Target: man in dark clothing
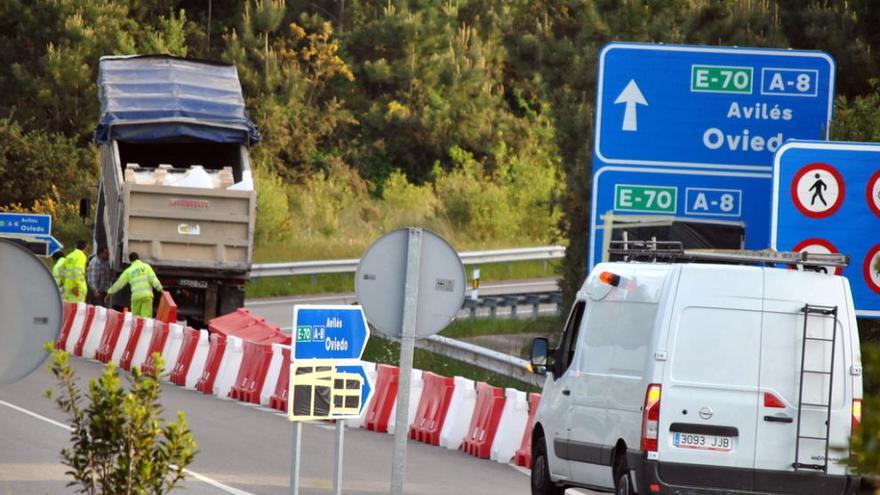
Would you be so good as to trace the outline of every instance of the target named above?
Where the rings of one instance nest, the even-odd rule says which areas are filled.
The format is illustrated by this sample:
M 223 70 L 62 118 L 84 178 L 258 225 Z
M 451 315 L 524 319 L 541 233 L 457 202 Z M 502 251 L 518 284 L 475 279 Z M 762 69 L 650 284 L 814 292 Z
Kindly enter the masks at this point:
M 111 271 L 109 261 L 109 250 L 105 247 L 100 247 L 96 255 L 92 257 L 87 266 L 88 300 L 89 304 L 98 305 L 103 305 L 108 290 L 112 282 Z

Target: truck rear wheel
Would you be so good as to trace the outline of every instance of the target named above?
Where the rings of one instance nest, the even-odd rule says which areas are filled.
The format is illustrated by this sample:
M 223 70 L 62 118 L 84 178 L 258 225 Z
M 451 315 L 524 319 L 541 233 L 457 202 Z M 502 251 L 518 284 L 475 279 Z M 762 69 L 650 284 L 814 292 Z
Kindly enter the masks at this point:
M 557 485 L 551 480 L 545 442 L 544 438 L 537 438 L 533 444 L 533 462 L 531 474 L 531 491 L 532 495 L 563 495 L 566 489 Z

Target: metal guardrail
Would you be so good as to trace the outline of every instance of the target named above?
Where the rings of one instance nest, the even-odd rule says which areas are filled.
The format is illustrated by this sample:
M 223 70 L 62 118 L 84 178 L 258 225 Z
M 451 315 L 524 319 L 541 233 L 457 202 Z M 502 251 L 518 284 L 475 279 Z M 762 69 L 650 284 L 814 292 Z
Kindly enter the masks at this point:
M 545 377 L 532 373 L 529 369 L 529 364 L 526 360 L 462 341 L 437 335 L 424 339 L 416 340 L 416 347 L 432 352 L 488 370 L 501 375 L 510 377 L 540 388 L 543 384 Z
M 488 318 L 497 318 L 497 308 L 502 307 L 510 307 L 510 319 L 517 319 L 519 313 L 518 308 L 523 305 L 531 309 L 530 319 L 537 319 L 540 313 L 540 305 L 545 304 L 552 304 L 556 305 L 556 312 L 559 313 L 562 302 L 562 295 L 560 291 L 554 291 L 550 292 L 538 292 L 522 294 L 513 294 L 494 296 L 480 296 L 476 301 L 470 298 L 466 298 L 461 309 L 469 311 L 469 317 L 474 320 L 477 316 L 477 308 L 488 308 Z
M 338 260 L 326 260 L 256 264 L 251 267 L 250 274 L 251 278 L 281 276 L 312 275 L 338 273 L 355 273 L 359 259 L 340 259 Z M 566 247 L 555 245 L 535 247 L 463 252 L 459 253 L 462 263 L 466 265 L 523 261 L 547 261 L 563 258 Z

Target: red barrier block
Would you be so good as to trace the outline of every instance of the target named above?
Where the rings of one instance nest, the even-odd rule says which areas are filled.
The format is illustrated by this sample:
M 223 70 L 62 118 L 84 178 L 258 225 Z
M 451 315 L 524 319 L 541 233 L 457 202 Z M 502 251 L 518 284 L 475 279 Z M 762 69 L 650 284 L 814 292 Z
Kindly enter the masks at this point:
M 177 323 L 177 310 L 178 308 L 176 303 L 169 292 L 163 290 L 159 303 L 157 311 L 156 320 L 157 320 L 167 323 Z
M 144 324 L 144 319 L 140 317 L 133 317 L 132 330 L 119 364 L 120 368 L 130 371 L 134 353 L 141 335 Z
M 491 447 L 495 437 L 505 402 L 505 398 L 503 389 L 491 386 L 483 382 L 478 382 L 476 386 L 476 401 L 473 414 L 469 428 L 461 447 L 468 454 L 487 460 L 490 456 Z
M 260 391 L 267 374 L 272 355 L 272 348 L 271 343 L 260 343 L 248 341 L 244 341 L 243 348 L 243 357 L 235 383 L 231 389 L 229 394 L 231 398 L 247 402 L 258 404 L 260 400 Z
M 76 356 L 82 356 L 83 347 L 90 332 L 91 326 L 94 319 L 96 308 L 88 304 L 86 317 L 81 331 L 73 349 L 73 354 Z
M 64 314 L 63 324 L 54 348 L 62 350 L 65 349 L 66 343 L 74 320 L 77 312 L 77 303 L 63 302 Z
M 170 375 L 171 382 L 180 386 L 184 386 L 186 381 L 186 377 L 196 350 L 200 335 L 199 331 L 188 326 L 184 331 L 184 335 L 178 357 Z
M 202 375 L 195 386 L 197 390 L 209 395 L 213 393 L 213 387 L 226 346 L 226 336 L 219 333 L 210 334 L 210 346 L 204 369 Z
M 96 354 L 96 359 L 101 362 L 105 363 L 109 362 L 116 346 L 123 326 L 125 313 L 121 313 L 108 308 L 104 332 Z
M 224 336 L 233 335 L 237 336 L 239 331 L 252 325 L 260 319 L 251 315 L 248 309 L 244 308 L 239 308 L 232 312 L 215 318 L 209 321 L 208 329 L 212 334 L 217 333 Z
M 532 465 L 531 452 L 533 427 L 534 429 L 535 418 L 541 398 L 541 394 L 535 393 L 531 393 L 528 398 L 530 411 L 528 420 L 521 443 L 521 447 L 516 452 L 514 458 L 515 464 L 526 468 L 531 469 Z
M 409 437 L 418 441 L 435 445 L 439 445 L 440 433 L 443 427 L 454 389 L 454 378 L 423 371 L 423 389 L 415 417 L 409 431 Z
M 377 365 L 377 377 L 373 394 L 373 398 L 367 411 L 364 423 L 369 430 L 380 432 L 387 432 L 389 419 L 398 393 L 399 373 L 399 368 L 394 366 L 383 364 Z
M 270 407 L 282 411 L 287 411 L 288 405 L 289 382 L 290 376 L 290 356 L 291 352 L 289 348 L 284 348 L 282 351 L 282 363 L 281 368 L 275 388 L 275 392 L 270 397 Z
M 168 323 L 158 320 L 154 320 L 152 337 L 147 352 L 147 356 L 142 367 L 142 371 L 145 373 L 152 373 L 155 369 L 155 362 L 153 356 L 154 353 L 158 353 L 161 355 L 169 334 L 169 328 Z

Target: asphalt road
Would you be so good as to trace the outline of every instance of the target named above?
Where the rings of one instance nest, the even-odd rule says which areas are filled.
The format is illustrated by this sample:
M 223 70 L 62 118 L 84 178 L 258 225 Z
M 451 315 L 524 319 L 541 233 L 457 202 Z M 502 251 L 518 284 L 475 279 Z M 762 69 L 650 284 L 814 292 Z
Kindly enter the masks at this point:
M 216 398 L 167 384 L 163 388 L 163 401 L 167 411 L 185 410 L 199 447 L 199 453 L 190 469 L 203 479 L 190 478 L 180 493 L 213 495 L 288 494 L 292 439 L 292 427 L 286 418 L 274 411 Z M 66 480 L 58 453 L 67 444 L 68 432 L 63 425 L 64 417 L 42 393 L 54 385 L 47 370 L 41 368 L 17 384 L 0 386 L 0 495 L 16 494 L 73 493 L 73 488 L 65 488 Z M 529 494 L 528 477 L 511 466 L 471 457 L 460 452 L 409 441 L 405 493 L 415 495 L 506 494 Z M 345 434 L 344 494 L 387 494 L 391 476 L 392 435 L 351 428 Z M 334 428 L 325 424 L 308 424 L 303 428 L 302 495 L 331 493 Z M 100 373 L 102 365 L 73 358 L 73 364 L 79 376 L 94 377 Z
M 245 305 L 253 314 L 263 317 L 269 323 L 288 330 L 292 322 L 292 312 L 294 304 L 313 304 L 344 305 L 356 303 L 357 299 L 354 293 L 337 293 L 247 300 Z M 479 289 L 480 296 L 499 296 L 528 293 L 547 292 L 558 290 L 557 279 L 551 278 L 487 283 L 481 285 Z M 555 315 L 557 310 L 556 304 L 541 304 L 538 311 L 542 315 Z M 519 305 L 517 314 L 519 318 L 531 318 L 532 310 L 531 306 Z M 507 307 L 497 307 L 496 312 L 496 317 L 508 319 L 511 315 L 511 309 Z M 489 308 L 478 308 L 477 317 L 486 317 L 489 313 Z M 465 318 L 469 317 L 469 311 L 464 310 L 459 313 L 459 318 Z

